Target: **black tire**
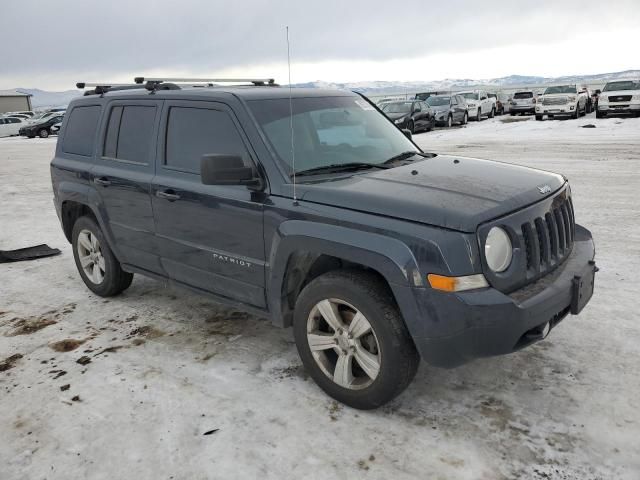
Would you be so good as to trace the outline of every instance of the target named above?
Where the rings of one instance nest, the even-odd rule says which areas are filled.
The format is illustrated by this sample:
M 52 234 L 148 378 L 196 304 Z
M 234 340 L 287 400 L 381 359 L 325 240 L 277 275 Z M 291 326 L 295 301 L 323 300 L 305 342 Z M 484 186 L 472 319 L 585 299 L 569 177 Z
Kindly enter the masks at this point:
M 452 127 L 453 123 L 453 117 L 450 113 L 447 118 L 447 125 L 446 123 L 447 128 L 448 128 Z
M 542 121 L 543 119 L 543 115 L 535 115 L 535 119 L 538 121 Z
M 117 295 L 126 289 L 131 285 L 133 278 L 133 274 L 128 272 L 123 271 L 120 264 L 111 250 L 100 228 L 92 218 L 84 216 L 78 219 L 73 226 L 72 235 L 72 243 L 74 259 L 79 273 L 86 286 L 96 294 L 102 297 L 108 297 Z M 82 231 L 88 231 L 97 238 L 101 254 L 104 259 L 105 268 L 103 280 L 99 283 L 94 283 L 85 272 L 80 262 L 78 244 L 78 240 L 79 236 Z
M 466 125 L 468 122 L 468 112 L 465 111 L 462 122 L 462 125 Z
M 407 125 L 407 129 L 411 132 L 412 136 L 415 132 L 415 126 L 413 121 L 409 121 Z
M 387 286 L 377 276 L 358 270 L 336 270 L 317 277 L 304 288 L 297 299 L 294 315 L 294 335 L 298 351 L 305 369 L 320 388 L 333 398 L 349 406 L 359 409 L 372 409 L 382 406 L 403 392 L 415 376 L 420 359 L 394 300 Z M 327 299 L 335 299 L 349 303 L 364 315 L 370 324 L 379 348 L 380 366 L 376 377 L 369 385 L 359 389 L 352 389 L 340 386 L 322 370 L 312 354 L 307 335 L 308 320 L 315 306 L 320 302 Z
M 489 114 L 489 118 L 494 118 L 495 116 L 496 110 L 495 112 L 495 107 L 492 107 L 492 108 Z
M 28 135 L 28 138 L 32 139 L 35 138 L 35 135 Z
M 41 138 L 48 138 L 49 136 L 49 130 L 44 128 L 39 130 L 38 135 Z
M 580 116 L 580 111 L 579 102 L 576 106 L 576 110 L 574 112 L 571 117 L 574 119 L 578 119 Z
M 596 118 L 603 118 L 607 115 L 599 111 L 596 111 Z
M 476 121 L 479 122 L 482 120 L 482 116 L 481 109 L 482 108 L 478 107 L 476 117 Z

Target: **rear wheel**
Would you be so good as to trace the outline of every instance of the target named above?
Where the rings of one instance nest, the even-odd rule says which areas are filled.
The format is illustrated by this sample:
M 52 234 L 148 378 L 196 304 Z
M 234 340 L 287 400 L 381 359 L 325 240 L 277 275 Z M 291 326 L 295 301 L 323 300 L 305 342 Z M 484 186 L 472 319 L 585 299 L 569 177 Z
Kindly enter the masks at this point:
M 134 274 L 123 271 L 120 264 L 109 247 L 99 227 L 93 219 L 85 216 L 80 218 L 75 222 L 72 233 L 72 243 L 75 262 L 81 277 L 87 287 L 99 296 L 106 297 L 117 295 L 130 286 Z
M 305 368 L 317 384 L 331 397 L 354 408 L 365 409 L 377 408 L 399 395 L 410 383 L 416 373 L 419 362 L 419 356 L 406 328 L 393 298 L 386 285 L 376 276 L 356 270 L 339 270 L 322 275 L 311 282 L 303 289 L 297 300 L 294 315 L 294 335 L 298 351 Z

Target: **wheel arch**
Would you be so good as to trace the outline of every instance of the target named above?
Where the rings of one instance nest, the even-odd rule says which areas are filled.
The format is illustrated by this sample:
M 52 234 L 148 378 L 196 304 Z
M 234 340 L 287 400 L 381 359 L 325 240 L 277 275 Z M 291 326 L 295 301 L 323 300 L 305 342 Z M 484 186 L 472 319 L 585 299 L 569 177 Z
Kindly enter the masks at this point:
M 273 321 L 278 326 L 286 327 L 292 324 L 294 306 L 300 291 L 311 281 L 326 272 L 346 268 L 362 269 L 380 278 L 389 289 L 402 313 L 403 307 L 396 293 L 399 287 L 412 286 L 419 276 L 417 263 L 410 249 L 399 240 L 370 232 L 365 232 L 340 226 L 301 221 L 289 221 L 280 226 L 278 239 L 274 243 L 268 260 L 272 266 L 267 284 L 267 298 Z

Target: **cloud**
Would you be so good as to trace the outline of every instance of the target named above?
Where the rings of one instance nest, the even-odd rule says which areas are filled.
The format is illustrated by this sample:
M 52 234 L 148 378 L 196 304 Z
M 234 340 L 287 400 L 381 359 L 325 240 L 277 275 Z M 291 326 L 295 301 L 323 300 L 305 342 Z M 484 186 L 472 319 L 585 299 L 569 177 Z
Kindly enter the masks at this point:
M 638 28 L 640 4 L 637 0 L 620 0 L 608 8 L 600 1 L 576 0 L 526 2 L 503 0 L 477 2 L 454 0 L 443 2 L 408 0 L 398 3 L 356 0 L 347 1 L 327 0 L 314 2 L 245 0 L 241 2 L 198 0 L 165 0 L 141 1 L 107 0 L 100 2 L 71 0 L 49 1 L 23 0 L 19 2 L 2 2 L 0 9 L 0 28 L 4 39 L 15 38 L 15 42 L 0 43 L 0 82 L 23 81 L 55 83 L 62 79 L 127 78 L 151 72 L 215 73 L 221 71 L 249 69 L 269 65 L 281 65 L 286 61 L 285 25 L 290 25 L 293 61 L 305 64 L 336 62 L 385 62 L 448 55 L 452 56 L 493 49 L 544 46 L 565 42 L 577 33 L 587 30 L 593 43 L 615 34 L 618 29 Z M 495 58 L 494 62 L 510 62 Z M 533 64 L 543 59 L 532 59 Z

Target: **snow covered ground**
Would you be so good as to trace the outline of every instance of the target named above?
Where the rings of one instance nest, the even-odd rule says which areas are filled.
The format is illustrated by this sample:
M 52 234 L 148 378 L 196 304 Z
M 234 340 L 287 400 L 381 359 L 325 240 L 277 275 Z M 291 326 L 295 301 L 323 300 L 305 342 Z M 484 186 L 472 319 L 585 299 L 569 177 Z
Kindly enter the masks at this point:
M 581 316 L 567 318 L 545 341 L 513 355 L 483 360 L 449 371 L 422 365 L 413 384 L 400 398 L 378 411 L 361 412 L 336 404 L 318 389 L 300 367 L 290 330 L 273 329 L 267 322 L 139 276 L 123 295 L 107 300 L 96 297 L 82 284 L 53 208 L 48 166 L 56 140 L 2 139 L 0 147 L 0 250 L 41 243 L 62 249 L 62 256 L 0 266 L 0 479 L 202 479 L 206 478 L 407 479 L 640 479 L 640 324 L 637 306 L 640 273 L 640 119 L 594 119 L 593 115 L 577 120 L 536 122 L 532 119 L 504 117 L 414 136 L 425 150 L 496 159 L 565 173 L 572 182 L 577 221 L 594 231 L 599 271 L 595 296 Z M 597 128 L 579 128 L 591 122 Z

